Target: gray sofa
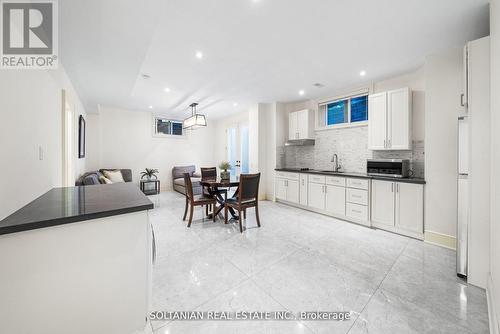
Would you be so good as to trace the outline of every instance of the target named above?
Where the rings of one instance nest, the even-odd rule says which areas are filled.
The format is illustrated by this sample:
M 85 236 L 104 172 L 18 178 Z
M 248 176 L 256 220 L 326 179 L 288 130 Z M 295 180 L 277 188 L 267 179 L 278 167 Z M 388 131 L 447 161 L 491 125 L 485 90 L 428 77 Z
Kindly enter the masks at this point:
M 191 175 L 191 179 L 193 187 L 193 191 L 194 195 L 200 195 L 202 192 L 202 187 L 200 183 L 201 179 L 201 175 L 195 173 L 196 169 L 197 168 L 193 165 L 189 166 L 179 166 L 173 167 L 172 171 L 173 189 L 178 192 L 185 195 L 186 193 L 184 181 L 183 176 L 184 178 L 184 173 L 188 173 Z
M 97 171 L 93 171 L 85 173 L 78 178 L 75 183 L 76 186 L 83 186 L 101 184 L 99 180 L 100 176 L 104 176 L 103 172 L 106 170 L 112 171 L 116 170 L 120 170 L 123 178 L 125 182 L 132 182 L 132 173 L 131 169 L 101 169 Z

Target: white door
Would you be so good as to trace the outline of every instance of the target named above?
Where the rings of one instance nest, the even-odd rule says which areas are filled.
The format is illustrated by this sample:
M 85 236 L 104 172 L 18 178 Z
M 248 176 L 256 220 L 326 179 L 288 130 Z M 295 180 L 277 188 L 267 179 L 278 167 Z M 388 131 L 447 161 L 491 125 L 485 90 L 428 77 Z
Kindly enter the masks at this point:
M 388 113 L 387 111 L 388 119 L 387 123 L 388 125 L 388 138 L 387 147 L 394 150 L 403 149 L 401 150 L 411 149 L 411 144 L 410 140 L 411 136 L 411 106 L 410 108 L 411 98 L 409 88 L 404 88 L 387 92 Z
M 383 93 L 369 95 L 369 110 L 368 108 L 369 116 L 368 126 L 369 138 L 369 148 L 373 150 L 384 150 L 386 147 L 387 131 L 386 133 L 387 125 L 387 96 L 385 92 Z
M 345 216 L 346 200 L 346 189 L 345 187 L 326 185 L 326 191 L 325 210 L 333 214 L 338 215 Z
M 293 112 L 289 114 L 289 139 L 292 140 L 298 139 L 298 114 L 297 112 Z
M 276 199 L 282 200 L 286 200 L 287 194 L 286 181 L 285 179 L 277 178 L 275 180 L 276 185 L 275 188 L 275 195 Z
M 324 189 L 325 185 L 321 184 L 313 183 L 309 183 L 308 190 L 308 204 L 310 207 L 322 210 L 326 209 L 325 208 L 325 196 Z
M 297 180 L 287 180 L 287 201 L 294 203 L 299 203 L 299 181 Z
M 299 194 L 300 200 L 300 204 L 306 206 L 308 205 L 308 175 L 306 174 L 300 174 L 300 186 L 299 184 L 300 192 L 300 196 Z
M 242 173 L 246 174 L 249 173 L 249 128 L 247 123 L 239 123 L 230 126 L 226 130 L 227 141 L 226 150 L 226 158 L 232 166 L 231 171 L 230 170 L 232 176 L 238 175 Z
M 393 182 L 374 180 L 372 182 L 372 205 L 371 209 L 372 213 L 372 222 L 381 225 L 385 225 L 389 227 L 395 227 L 395 197 L 394 188 L 395 186 Z
M 395 183 L 396 193 L 396 227 L 408 231 L 421 234 L 423 233 L 423 185 L 404 183 Z
M 308 121 L 309 115 L 309 111 L 307 110 L 302 110 L 297 112 L 297 121 L 298 135 L 298 139 L 309 139 L 310 136 L 309 131 L 309 125 Z

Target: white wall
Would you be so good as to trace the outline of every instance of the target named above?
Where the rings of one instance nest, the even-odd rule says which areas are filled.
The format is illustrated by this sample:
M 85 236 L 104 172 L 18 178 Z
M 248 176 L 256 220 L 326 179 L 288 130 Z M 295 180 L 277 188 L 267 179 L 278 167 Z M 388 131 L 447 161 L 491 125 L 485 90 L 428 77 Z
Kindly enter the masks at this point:
M 469 88 L 468 111 L 470 146 L 469 180 L 470 202 L 468 237 L 468 282 L 486 289 L 487 276 L 489 269 L 490 202 L 490 159 L 491 155 L 490 146 L 491 137 L 490 132 L 490 38 L 485 37 L 478 40 L 473 41 L 468 44 L 469 62 Z
M 425 171 L 427 183 L 425 193 L 425 222 L 426 238 L 454 248 L 455 244 L 457 215 L 457 177 L 456 173 L 457 157 L 457 118 L 464 110 L 460 105 L 460 95 L 463 91 L 463 65 L 462 48 L 452 50 L 428 57 L 425 66 L 426 91 L 425 106 Z
M 0 80 L 0 114 L 1 118 L 0 127 L 0 186 L 0 219 L 4 218 L 52 188 L 62 184 L 62 89 L 66 90 L 76 115 L 82 114 L 87 115 L 62 66 L 56 70 L 7 70 L 1 71 Z M 85 169 L 85 159 L 76 160 L 75 174 L 79 174 Z M 39 160 L 39 147 L 43 147 L 44 155 L 43 160 Z
M 500 242 L 500 176 L 497 171 L 500 165 L 500 110 L 500 85 L 500 0 L 493 0 L 490 5 L 491 24 L 490 31 L 491 88 L 491 134 L 491 185 L 490 228 L 490 264 L 491 278 L 488 285 L 488 293 L 490 317 L 490 327 L 491 333 L 496 334 L 500 333 L 498 319 L 500 319 Z
M 147 168 L 158 168 L 162 189 L 172 189 L 171 171 L 173 167 L 194 164 L 197 168 L 214 166 L 216 162 L 214 159 L 215 147 L 220 146 L 215 137 L 215 124 L 208 119 L 208 127 L 186 132 L 186 136 L 176 137 L 161 138 L 153 136 L 153 118 L 152 113 L 104 107 L 100 109 L 99 115 L 91 116 L 91 125 L 96 126 L 98 123 L 98 139 L 90 143 L 94 152 L 100 151 L 99 157 L 92 157 L 92 169 L 105 168 L 132 168 L 134 183 L 140 179 L 140 172 Z

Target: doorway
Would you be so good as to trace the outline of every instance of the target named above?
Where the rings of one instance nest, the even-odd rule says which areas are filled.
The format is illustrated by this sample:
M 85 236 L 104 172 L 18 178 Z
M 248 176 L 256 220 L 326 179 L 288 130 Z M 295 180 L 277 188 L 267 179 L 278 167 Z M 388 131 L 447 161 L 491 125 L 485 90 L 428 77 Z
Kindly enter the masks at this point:
M 231 176 L 236 176 L 242 173 L 246 174 L 249 173 L 249 128 L 248 123 L 237 123 L 227 128 L 226 132 L 227 136 L 226 156 L 227 160 L 231 165 Z
M 62 183 L 64 187 L 74 186 L 75 178 L 76 143 L 76 124 L 75 113 L 72 107 L 66 91 L 62 89 L 62 164 L 63 162 L 62 171 Z

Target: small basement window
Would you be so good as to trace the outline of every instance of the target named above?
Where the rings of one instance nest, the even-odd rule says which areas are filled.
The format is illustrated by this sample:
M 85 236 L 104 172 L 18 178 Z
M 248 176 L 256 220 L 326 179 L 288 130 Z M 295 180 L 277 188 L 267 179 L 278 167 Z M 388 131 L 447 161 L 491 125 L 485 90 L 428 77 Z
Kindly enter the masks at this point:
M 355 125 L 358 124 L 360 125 L 365 123 L 368 119 L 368 93 L 363 93 L 365 94 L 345 97 L 339 99 L 326 102 L 327 103 L 320 104 L 319 109 L 321 117 L 324 117 L 323 126 L 328 127 Z
M 183 125 L 182 121 L 172 120 L 158 117 L 154 117 L 154 130 L 156 136 L 183 136 Z

